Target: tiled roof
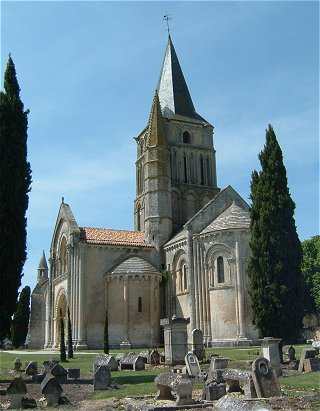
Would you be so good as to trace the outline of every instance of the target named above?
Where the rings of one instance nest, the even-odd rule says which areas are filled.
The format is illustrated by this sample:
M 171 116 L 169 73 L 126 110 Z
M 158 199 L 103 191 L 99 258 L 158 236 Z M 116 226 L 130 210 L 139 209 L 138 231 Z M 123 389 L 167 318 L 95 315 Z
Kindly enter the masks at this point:
M 233 202 L 228 208 L 224 211 L 208 226 L 201 232 L 204 233 L 219 230 L 229 229 L 244 228 L 250 228 L 250 216 L 248 211 L 243 209 Z
M 135 231 L 117 230 L 101 228 L 85 227 L 80 227 L 80 240 L 89 244 L 100 245 L 114 245 L 125 246 L 148 247 L 153 247 L 145 243 L 144 238 L 144 233 L 139 231 Z
M 112 270 L 111 274 L 124 274 L 128 273 L 141 274 L 146 273 L 151 274 L 159 274 L 159 271 L 147 261 L 139 257 L 131 257 L 121 263 Z

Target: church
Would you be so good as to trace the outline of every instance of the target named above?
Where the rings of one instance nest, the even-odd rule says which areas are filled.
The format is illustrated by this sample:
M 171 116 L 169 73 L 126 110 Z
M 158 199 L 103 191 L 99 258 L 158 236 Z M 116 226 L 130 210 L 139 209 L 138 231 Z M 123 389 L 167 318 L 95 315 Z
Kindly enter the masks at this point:
M 157 88 L 154 93 L 149 119 L 144 129 L 135 138 L 137 149 L 136 170 L 136 197 L 134 203 L 134 231 L 88 227 L 77 221 L 70 206 L 62 200 L 52 236 L 48 266 L 44 252 L 41 258 L 37 275 L 37 284 L 32 293 L 29 332 L 29 348 L 58 349 L 60 342 L 60 320 L 62 315 L 66 329 L 68 312 L 71 320 L 74 346 L 77 350 L 103 348 L 104 324 L 107 315 L 109 332 L 109 346 L 114 347 L 157 347 L 162 341 L 160 318 L 184 317 L 189 319 L 188 330 L 189 338 L 194 328 L 202 329 L 205 345 L 248 345 L 257 339 L 258 333 L 252 322 L 246 268 L 249 255 L 250 221 L 249 206 L 231 186 L 220 189 L 217 184 L 213 125 L 196 112 L 172 40 L 169 36 Z

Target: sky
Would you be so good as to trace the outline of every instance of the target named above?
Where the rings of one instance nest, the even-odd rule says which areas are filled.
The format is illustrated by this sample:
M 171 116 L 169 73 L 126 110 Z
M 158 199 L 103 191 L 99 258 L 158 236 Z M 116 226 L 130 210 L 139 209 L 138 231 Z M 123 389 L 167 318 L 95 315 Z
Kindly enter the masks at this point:
M 51 239 L 62 196 L 70 206 L 79 225 L 133 230 L 133 203 L 135 195 L 135 137 L 146 125 L 167 41 L 167 34 L 162 15 L 170 14 L 171 36 L 197 112 L 215 126 L 214 142 L 216 151 L 218 186 L 222 188 L 230 184 L 248 201 L 252 169 L 259 169 L 258 153 L 264 146 L 266 125 L 272 123 L 283 152 L 290 191 L 296 205 L 296 224 L 301 241 L 319 233 L 319 3 L 305 1 L 247 2 L 27 2 L 1 1 L 1 80 L 9 52 L 15 63 L 23 102 L 29 110 L 28 157 L 32 167 L 33 179 L 28 215 L 28 258 L 24 268 L 23 285 L 35 286 L 38 264 L 43 250 L 49 255 Z

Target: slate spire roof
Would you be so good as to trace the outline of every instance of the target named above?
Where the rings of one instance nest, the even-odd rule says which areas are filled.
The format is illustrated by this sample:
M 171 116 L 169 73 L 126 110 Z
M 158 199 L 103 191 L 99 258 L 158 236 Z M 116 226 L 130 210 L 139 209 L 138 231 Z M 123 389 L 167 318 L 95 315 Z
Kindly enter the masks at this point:
M 172 42 L 171 36 L 169 35 L 168 41 L 163 62 L 157 89 L 158 89 L 159 98 L 162 112 L 165 117 L 171 117 L 174 115 L 180 115 L 206 122 L 201 116 L 196 113 L 193 102 L 180 65 L 177 55 Z
M 163 121 L 159 99 L 157 90 L 156 89 L 153 101 L 149 120 L 148 127 L 148 146 L 162 146 L 166 145 L 166 140 Z
M 48 268 L 48 267 L 44 251 L 43 252 L 42 257 L 41 257 L 38 268 L 39 270 L 43 269 L 47 270 Z

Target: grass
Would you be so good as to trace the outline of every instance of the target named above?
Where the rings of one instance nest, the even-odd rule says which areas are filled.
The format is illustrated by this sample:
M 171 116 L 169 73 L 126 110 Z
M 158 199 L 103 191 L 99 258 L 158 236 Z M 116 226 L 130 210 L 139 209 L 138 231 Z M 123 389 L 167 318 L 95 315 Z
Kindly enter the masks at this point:
M 137 396 L 156 393 L 156 388 L 153 380 L 158 374 L 167 370 L 166 368 L 152 368 L 144 371 L 134 372 L 125 370 L 121 371 L 112 372 L 112 381 L 122 387 L 121 389 L 92 393 L 91 398 L 98 399 L 114 397 L 118 398 L 128 396 Z M 246 347 L 242 348 L 224 347 L 210 348 L 206 350 L 207 356 L 214 353 L 231 359 L 229 366 L 233 368 L 249 368 L 249 361 L 253 360 L 260 352 L 259 347 Z M 312 373 L 300 374 L 288 377 L 281 377 L 280 382 L 282 389 L 290 395 L 303 391 L 304 392 L 313 391 L 319 389 L 320 381 L 320 372 Z M 36 354 L 31 351 L 25 351 L 25 353 L 20 355 L 0 351 L 0 383 L 2 378 L 10 378 L 9 370 L 11 370 L 16 357 L 20 358 L 23 364 L 26 361 L 37 361 L 40 367 L 45 359 L 59 359 L 59 353 L 53 355 L 45 352 L 42 354 Z M 63 364 L 65 368 L 81 368 L 81 377 L 92 377 L 92 366 L 95 355 L 91 354 L 79 354 L 75 353 L 75 358 Z M 299 358 L 303 345 L 295 346 L 297 359 Z M 117 350 L 111 350 L 112 355 L 125 351 Z M 102 353 L 102 350 L 94 350 L 90 353 Z M 142 351 L 142 349 L 135 349 L 131 351 Z M 207 365 L 202 368 L 207 368 Z

